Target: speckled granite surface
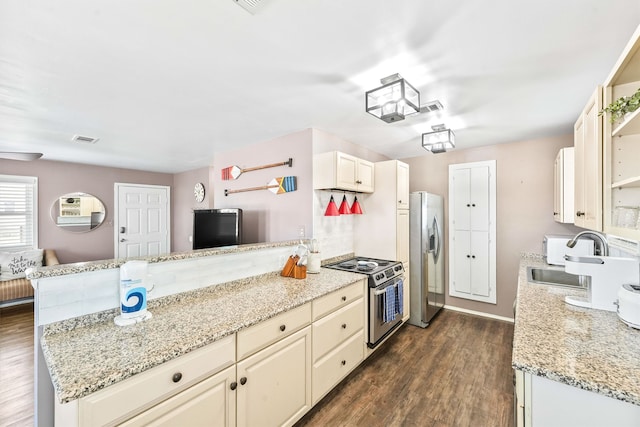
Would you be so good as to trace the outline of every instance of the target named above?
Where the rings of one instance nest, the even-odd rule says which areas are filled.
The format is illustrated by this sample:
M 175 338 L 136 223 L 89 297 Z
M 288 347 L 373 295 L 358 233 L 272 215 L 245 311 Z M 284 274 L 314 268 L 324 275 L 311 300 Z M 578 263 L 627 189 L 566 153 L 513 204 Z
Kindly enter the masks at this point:
M 366 275 L 322 268 L 320 274 L 308 274 L 306 279 L 300 280 L 282 277 L 277 273 L 271 273 L 251 278 L 214 286 L 150 301 L 148 309 L 154 316 L 147 321 L 126 327 L 119 327 L 114 324 L 116 309 L 52 324 L 45 326 L 41 344 L 58 400 L 63 403 L 82 397 L 224 337 L 367 277 Z
M 77 273 L 87 272 L 107 269 L 118 268 L 126 262 L 132 260 L 144 260 L 153 263 L 169 261 L 174 261 L 216 255 L 245 252 L 278 247 L 296 246 L 300 240 L 289 241 L 249 244 L 216 248 L 196 250 L 183 252 L 173 252 L 169 254 L 147 257 L 113 259 L 65 264 L 61 264 L 53 266 L 39 267 L 30 270 L 27 274 L 27 279 L 38 279 L 44 277 L 53 277 Z
M 527 266 L 549 267 L 541 258 L 528 255 L 521 258 L 514 335 L 512 365 L 517 369 L 634 404 L 640 406 L 640 330 L 632 329 L 620 321 L 616 313 L 570 306 L 564 302 L 565 295 L 584 295 L 587 291 L 527 283 Z

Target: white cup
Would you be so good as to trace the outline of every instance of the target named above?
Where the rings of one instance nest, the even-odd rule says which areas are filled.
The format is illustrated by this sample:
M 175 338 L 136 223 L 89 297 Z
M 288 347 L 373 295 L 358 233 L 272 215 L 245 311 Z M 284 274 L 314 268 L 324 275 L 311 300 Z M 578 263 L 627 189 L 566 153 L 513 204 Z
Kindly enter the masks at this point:
M 312 253 L 308 253 L 307 265 L 307 273 L 319 273 L 321 268 L 321 257 L 320 253 L 316 252 Z

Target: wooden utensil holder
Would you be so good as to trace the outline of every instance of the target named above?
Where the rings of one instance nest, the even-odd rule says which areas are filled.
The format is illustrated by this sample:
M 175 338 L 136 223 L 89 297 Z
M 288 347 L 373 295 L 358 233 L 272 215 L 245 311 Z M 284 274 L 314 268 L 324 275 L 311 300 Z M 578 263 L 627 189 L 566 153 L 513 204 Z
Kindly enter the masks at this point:
M 286 277 L 292 277 L 298 279 L 302 279 L 306 278 L 306 271 L 307 269 L 305 264 L 300 266 L 296 264 L 299 260 L 299 256 L 295 256 L 290 256 L 285 264 L 281 272 L 281 276 Z

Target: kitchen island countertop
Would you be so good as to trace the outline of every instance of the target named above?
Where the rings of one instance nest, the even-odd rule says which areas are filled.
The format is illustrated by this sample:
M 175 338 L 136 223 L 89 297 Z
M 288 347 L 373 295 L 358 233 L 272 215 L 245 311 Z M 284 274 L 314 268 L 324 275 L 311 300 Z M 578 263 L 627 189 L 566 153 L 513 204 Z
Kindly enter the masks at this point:
M 117 313 L 115 309 L 45 325 L 41 345 L 58 401 L 64 403 L 80 398 L 213 342 L 238 331 L 366 278 L 366 275 L 323 268 L 319 274 L 308 274 L 306 278 L 301 280 L 283 277 L 276 272 L 182 293 L 149 301 L 148 309 L 154 317 L 146 321 L 125 327 L 116 326 L 113 320 Z
M 548 267 L 541 257 L 528 255 L 521 257 L 514 332 L 512 366 L 516 369 L 637 405 L 640 405 L 640 365 L 637 360 L 640 353 L 640 331 L 629 327 L 618 318 L 618 313 L 572 306 L 564 302 L 565 295 L 585 295 L 586 290 L 566 288 L 530 283 L 527 279 L 527 266 Z

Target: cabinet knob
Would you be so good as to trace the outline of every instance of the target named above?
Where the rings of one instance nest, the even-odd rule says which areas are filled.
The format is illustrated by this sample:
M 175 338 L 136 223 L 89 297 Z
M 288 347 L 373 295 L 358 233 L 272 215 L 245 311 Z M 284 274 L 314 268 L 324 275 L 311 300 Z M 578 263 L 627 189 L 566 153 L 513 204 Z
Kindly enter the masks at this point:
M 585 214 L 585 213 L 581 211 L 577 211 L 576 214 L 576 216 L 581 217 L 579 216 L 584 216 Z
M 342 296 L 341 300 L 344 302 L 345 300 L 346 302 L 347 297 L 346 296 Z
M 470 204 L 466 204 L 467 208 L 468 207 L 472 206 Z
M 475 207 L 477 205 L 474 203 L 473 202 L 472 207 Z
M 236 383 L 235 381 L 230 384 L 230 389 L 232 390 L 236 390 L 237 386 L 237 381 Z
M 182 374 L 179 372 L 173 374 L 172 380 L 174 383 L 178 383 L 182 378 Z
M 470 258 L 470 255 L 465 256 L 468 258 Z
M 241 377 L 240 382 L 241 385 L 245 385 L 247 381 L 247 378 L 245 377 Z
M 472 255 L 471 258 L 475 259 L 476 258 L 475 255 Z
M 342 360 L 341 363 L 341 365 L 344 365 L 342 366 L 346 365 L 346 360 Z
M 362 184 L 362 181 L 360 180 L 356 180 L 356 184 Z
M 347 323 L 343 324 L 340 326 L 344 329 L 346 329 L 347 325 L 345 324 Z
M 281 325 L 279 329 L 282 331 L 285 331 L 286 327 L 286 325 L 282 324 L 284 325 Z

